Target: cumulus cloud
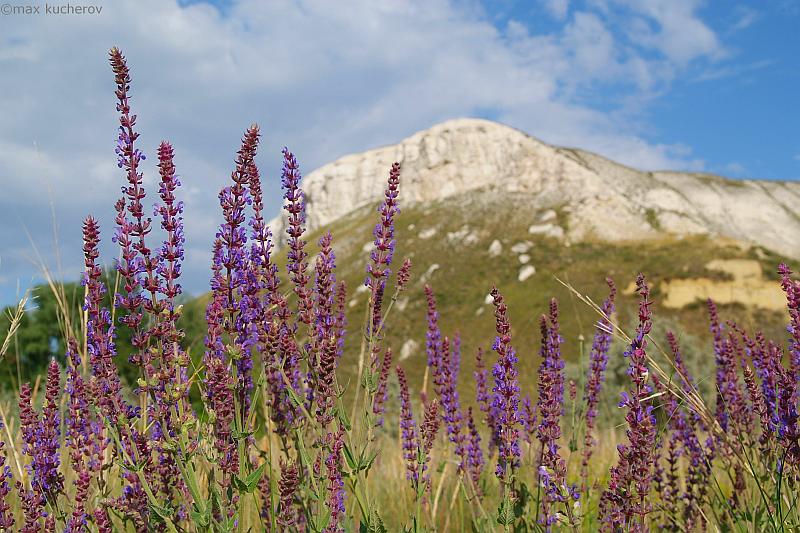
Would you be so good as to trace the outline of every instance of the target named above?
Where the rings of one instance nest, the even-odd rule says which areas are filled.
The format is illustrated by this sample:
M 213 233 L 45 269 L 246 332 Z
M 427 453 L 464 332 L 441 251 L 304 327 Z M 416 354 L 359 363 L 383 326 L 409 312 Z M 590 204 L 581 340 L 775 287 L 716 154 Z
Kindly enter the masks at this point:
M 624 31 L 634 45 L 659 53 L 676 66 L 685 66 L 691 61 L 701 57 L 716 59 L 723 59 L 728 53 L 713 30 L 698 16 L 698 11 L 702 4 L 701 0 L 673 0 L 666 2 L 659 0 L 593 0 L 607 13 L 620 9 L 625 16 L 619 16 L 617 20 L 624 21 Z
M 542 0 L 542 4 L 543 6 L 551 16 L 558 20 L 564 20 L 567 16 L 569 8 L 569 0 Z
M 0 92 L 7 96 L 0 101 L 0 208 L 1 276 L 13 280 L 33 277 L 31 266 L 20 251 L 29 248 L 23 227 L 49 251 L 51 202 L 56 208 L 64 274 L 73 277 L 80 269 L 80 219 L 89 212 L 101 218 L 107 257 L 112 257 L 113 205 L 123 178 L 115 163 L 116 122 L 112 77 L 106 62 L 107 49 L 118 44 L 128 57 L 133 75 L 133 108 L 138 115 L 142 149 L 151 156 L 162 137 L 174 142 L 178 170 L 185 185 L 188 255 L 186 274 L 189 290 L 199 291 L 207 280 L 210 239 L 217 223 L 216 192 L 226 183 L 241 132 L 253 121 L 260 123 L 265 136 L 260 159 L 272 214 L 279 208 L 278 184 L 279 152 L 284 143 L 295 151 L 305 172 L 344 154 L 394 142 L 445 119 L 477 115 L 498 119 L 549 141 L 583 147 L 641 168 L 695 168 L 701 164 L 684 147 L 653 142 L 639 134 L 642 125 L 615 111 L 593 106 L 591 95 L 607 91 L 621 95 L 619 106 L 670 83 L 664 72 L 678 72 L 690 61 L 720 57 L 724 50 L 714 33 L 695 15 L 696 1 L 676 0 L 665 10 L 663 2 L 623 0 L 589 2 L 591 9 L 570 14 L 568 1 L 547 1 L 548 12 L 565 23 L 553 33 L 534 33 L 519 20 L 500 27 L 468 6 L 443 0 L 374 2 L 358 0 L 342 4 L 320 0 L 237 0 L 220 10 L 204 2 L 181 6 L 173 0 L 122 0 L 105 4 L 101 15 L 4 17 L 0 49 Z M 635 19 L 642 24 L 632 31 L 640 47 L 661 50 L 661 58 L 640 53 L 621 39 L 617 27 Z M 152 200 L 155 165 L 150 156 L 144 169 Z M 7 303 L 14 290 L 4 283 L 0 299 Z

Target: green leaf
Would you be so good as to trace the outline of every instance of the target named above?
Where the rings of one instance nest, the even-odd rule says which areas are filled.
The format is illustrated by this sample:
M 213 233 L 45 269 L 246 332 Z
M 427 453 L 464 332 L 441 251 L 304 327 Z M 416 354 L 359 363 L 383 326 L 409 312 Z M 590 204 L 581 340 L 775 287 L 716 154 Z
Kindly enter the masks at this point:
M 169 507 L 156 505 L 151 503 L 149 506 L 152 511 L 160 518 L 164 521 L 168 521 L 173 514 L 173 510 Z
M 254 492 L 263 474 L 266 464 L 263 464 L 243 479 L 239 476 L 234 476 L 234 484 L 239 492 L 250 493 Z
M 377 510 L 373 508 L 371 512 L 369 517 L 368 530 L 369 533 L 388 533 L 384 523 L 379 515 Z
M 512 502 L 507 497 L 502 500 L 498 509 L 498 513 L 497 522 L 501 525 L 505 526 L 514 524 L 515 519 L 515 515 Z
M 257 486 L 262 476 L 265 469 L 266 464 L 262 463 L 256 470 L 250 473 L 244 481 L 247 488 L 247 493 L 252 493 Z
M 287 387 L 285 390 L 287 391 L 291 400 L 295 405 L 295 406 L 300 407 L 304 405 L 304 401 L 296 392 L 292 387 Z
M 302 437 L 298 431 L 298 446 L 297 446 L 303 465 L 309 468 L 313 469 L 313 464 L 311 459 L 304 445 Z
M 207 507 L 205 512 L 201 513 L 193 503 L 192 509 L 190 512 L 191 517 L 198 529 L 205 529 L 209 527 L 211 520 L 210 511 L 210 507 Z
M 350 431 L 352 429 L 352 425 L 347 414 L 346 415 L 346 410 L 342 407 L 337 407 L 335 410 L 336 415 L 339 422 L 346 431 Z
M 379 453 L 379 450 L 374 450 L 367 459 L 362 460 L 360 465 L 360 470 L 369 470 L 373 464 Z
M 343 453 L 348 466 L 351 471 L 356 472 L 358 471 L 358 467 L 359 465 L 356 461 L 354 456 L 348 445 L 345 443 L 343 447 Z
M 320 520 L 318 523 L 318 531 L 323 531 L 328 525 L 330 521 L 331 515 L 329 510 L 323 514 L 320 518 Z

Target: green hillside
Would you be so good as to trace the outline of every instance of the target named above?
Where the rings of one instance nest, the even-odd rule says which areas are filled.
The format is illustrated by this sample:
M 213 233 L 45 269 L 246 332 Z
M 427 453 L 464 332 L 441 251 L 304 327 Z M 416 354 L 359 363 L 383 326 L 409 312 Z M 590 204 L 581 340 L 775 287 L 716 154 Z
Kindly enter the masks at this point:
M 775 268 L 784 259 L 759 248 L 744 248 L 734 243 L 721 244 L 707 237 L 613 244 L 591 241 L 569 244 L 529 233 L 530 222 L 541 214 L 531 212 L 525 197 L 487 192 L 480 194 L 473 193 L 429 205 L 417 205 L 403 209 L 396 223 L 397 249 L 394 262 L 395 269 L 406 256 L 413 260 L 413 275 L 408 291 L 402 294 L 390 315 L 385 344 L 392 347 L 396 362 L 409 339 L 418 345 L 401 363 L 408 370 L 411 384 L 421 385 L 426 362 L 425 351 L 426 308 L 423 287 L 426 282 L 436 291 L 443 333 L 451 337 L 459 331 L 462 342 L 462 395 L 472 398 L 474 356 L 478 345 L 488 349 L 494 337 L 493 307 L 485 301 L 492 284 L 496 284 L 508 301 L 515 343 L 520 360 L 523 392 L 534 392 L 539 344 L 538 318 L 546 309 L 551 296 L 560 301 L 564 354 L 569 363 L 568 370 L 577 380 L 583 355 L 590 349 L 597 313 L 573 296 L 556 278 L 564 280 L 599 304 L 606 295 L 605 276 L 611 276 L 619 286 L 618 319 L 629 331 L 634 325 L 637 299 L 625 291 L 639 271 L 644 272 L 653 287 L 656 340 L 669 328 L 679 334 L 691 366 L 699 376 L 714 376 L 705 304 L 701 301 L 681 309 L 668 309 L 660 304 L 660 285 L 662 281 L 695 278 L 726 280 L 726 274 L 704 268 L 713 259 L 747 259 L 758 262 L 769 279 L 776 279 Z M 367 295 L 362 286 L 377 212 L 366 207 L 332 224 L 338 277 L 348 282 L 348 328 L 351 332 L 362 326 Z M 767 334 L 780 339 L 785 333 L 785 313 L 740 305 L 726 305 L 720 307 L 721 317 L 752 327 L 757 323 Z M 203 297 L 186 306 L 186 330 L 197 351 L 202 349 Z M 358 335 L 350 335 L 342 368 L 343 381 L 354 374 L 360 341 Z M 537 272 L 521 283 L 518 279 L 521 264 L 518 253 L 510 251 L 515 244 L 530 242 L 528 262 Z M 612 380 L 623 377 L 625 364 L 620 356 L 611 361 Z M 488 250 L 495 239 L 501 242 L 503 252 L 493 257 Z M 314 253 L 321 231 L 310 236 L 309 252 Z M 624 343 L 618 342 L 614 352 L 621 355 Z M 564 214 L 556 212 L 557 222 L 563 224 Z

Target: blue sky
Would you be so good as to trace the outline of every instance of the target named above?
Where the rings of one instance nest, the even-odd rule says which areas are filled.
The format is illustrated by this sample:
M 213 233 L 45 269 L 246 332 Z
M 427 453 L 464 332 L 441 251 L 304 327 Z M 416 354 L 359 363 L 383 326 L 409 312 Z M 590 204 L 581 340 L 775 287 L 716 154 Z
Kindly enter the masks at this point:
M 134 109 L 139 115 L 143 150 L 151 155 L 162 137 L 172 140 L 187 202 L 187 262 L 185 283 L 190 292 L 202 291 L 208 278 L 209 247 L 218 218 L 215 193 L 226 183 L 240 134 L 252 122 L 260 123 L 265 134 L 260 160 L 271 214 L 279 208 L 277 181 L 280 148 L 286 145 L 296 152 L 304 173 L 343 155 L 394 142 L 443 120 L 469 115 L 499 120 L 551 143 L 582 147 L 639 168 L 705 171 L 739 178 L 800 179 L 800 139 L 796 95 L 800 80 L 800 0 L 743 1 L 661 0 L 530 0 L 525 1 L 369 0 L 227 0 L 221 4 L 167 0 L 93 1 L 104 8 L 100 15 L 0 16 L 0 125 L 0 305 L 12 303 L 22 289 L 39 280 L 31 240 L 52 269 L 74 280 L 80 271 L 80 221 L 90 212 L 101 220 L 105 258 L 112 258 L 113 206 L 122 181 L 113 152 L 116 134 L 112 77 L 105 61 L 108 48 L 118 44 L 128 57 L 133 74 Z M 58 247 L 53 246 L 52 211 L 57 222 Z M 150 158 L 145 182 L 156 174 Z

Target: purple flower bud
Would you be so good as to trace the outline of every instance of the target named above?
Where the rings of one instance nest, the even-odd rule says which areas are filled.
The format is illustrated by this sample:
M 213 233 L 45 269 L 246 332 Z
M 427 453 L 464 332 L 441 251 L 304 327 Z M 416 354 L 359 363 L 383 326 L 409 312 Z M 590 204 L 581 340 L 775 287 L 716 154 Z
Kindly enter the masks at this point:
M 10 482 L 13 480 L 10 466 L 6 463 L 7 459 L 5 451 L 5 442 L 0 441 L 0 530 L 12 530 L 15 523 L 14 515 L 8 500 L 9 495 L 11 491 Z M 0 422 L 0 429 L 2 429 L 2 425 Z
M 497 352 L 498 360 L 493 369 L 494 383 L 491 406 L 495 417 L 499 439 L 499 453 L 496 474 L 501 479 L 510 479 L 513 470 L 519 466 L 521 453 L 519 445 L 519 431 L 520 425 L 519 414 L 520 390 L 516 365 L 518 360 L 511 342 L 511 333 L 507 315 L 507 308 L 503 298 L 497 288 L 493 287 L 491 294 L 494 300 L 497 336 L 493 345 L 493 350 Z
M 470 406 L 467 411 L 467 424 L 469 432 L 469 440 L 467 446 L 468 466 L 468 470 L 471 481 L 476 494 L 481 495 L 480 483 L 480 479 L 485 462 L 483 452 L 481 445 L 481 438 L 474 421 L 472 408 Z
M 411 276 L 411 272 L 412 262 L 410 258 L 406 258 L 398 271 L 397 276 L 397 283 L 398 291 L 404 291 L 409 281 Z
M 307 266 L 307 253 L 305 249 L 306 242 L 302 237 L 306 220 L 306 206 L 304 193 L 300 187 L 301 176 L 298 163 L 295 157 L 288 149 L 284 147 L 283 156 L 282 184 L 285 199 L 284 208 L 288 214 L 288 226 L 286 231 L 289 236 L 288 243 L 288 258 L 287 269 L 291 280 L 294 286 L 294 291 L 298 298 L 299 314 L 299 320 L 306 324 L 311 324 L 312 303 L 310 291 L 308 287 L 309 276 L 306 272 Z
M 647 500 L 653 475 L 654 452 L 656 441 L 656 422 L 652 406 L 646 401 L 652 390 L 648 385 L 649 373 L 647 365 L 646 336 L 652 329 L 650 292 L 643 275 L 637 277 L 637 289 L 641 297 L 639 308 L 639 324 L 631 344 L 625 355 L 629 362 L 628 374 L 633 385 L 630 393 L 624 395 L 620 405 L 627 408 L 626 416 L 628 444 L 618 445 L 619 461 L 612 469 L 609 484 L 600 499 L 600 517 L 605 527 L 635 531 L 647 531 L 646 515 L 652 510 Z
M 326 440 L 330 450 L 325 462 L 327 471 L 328 483 L 327 487 L 328 493 L 326 502 L 330 513 L 330 520 L 325 530 L 325 533 L 336 533 L 344 531 L 342 520 L 345 510 L 345 505 L 344 501 L 345 497 L 344 484 L 342 476 L 342 461 L 343 435 L 341 431 L 334 433 L 329 433 Z
M 395 369 L 397 374 L 400 390 L 400 419 L 399 423 L 401 436 L 403 455 L 406 465 L 406 478 L 411 481 L 412 487 L 416 493 L 420 479 L 420 473 L 418 465 L 418 450 L 420 447 L 416 424 L 413 416 L 407 380 L 405 373 L 400 366 L 396 366 Z
M 374 229 L 374 248 L 370 255 L 370 262 L 367 267 L 367 276 L 364 283 L 370 290 L 370 303 L 372 307 L 372 331 L 378 331 L 382 318 L 382 301 L 386 283 L 391 273 L 390 266 L 392 262 L 396 242 L 394 236 L 394 228 L 395 218 L 399 212 L 398 202 L 400 167 L 400 163 L 394 163 L 391 168 L 383 202 L 379 208 L 381 219 Z
M 392 351 L 388 347 L 385 353 L 383 359 L 378 378 L 378 384 L 373 403 L 373 414 L 377 417 L 376 426 L 382 426 L 384 421 L 382 416 L 385 412 L 385 405 L 388 398 L 388 393 L 387 386 L 389 373 L 391 369 L 392 359 Z
M 559 442 L 561 435 L 560 419 L 564 408 L 564 362 L 561 356 L 560 346 L 563 342 L 559 329 L 557 300 L 551 299 L 549 316 L 541 316 L 540 323 L 542 341 L 541 356 L 542 360 L 539 371 L 537 410 L 539 414 L 539 424 L 537 430 L 537 436 L 541 446 L 540 472 L 546 472 L 540 478 L 540 483 L 544 488 L 544 496 L 541 503 L 542 509 L 539 523 L 548 530 L 555 522 L 556 515 L 555 504 L 562 503 L 568 507 L 572 504 L 567 498 L 566 483 L 566 462 L 560 457 Z
M 293 463 L 287 463 L 285 462 L 281 464 L 281 476 L 279 484 L 280 501 L 277 516 L 277 520 L 280 525 L 285 528 L 289 528 L 295 524 L 297 520 L 296 513 L 294 506 L 294 499 L 299 483 L 299 474 L 297 466 Z

